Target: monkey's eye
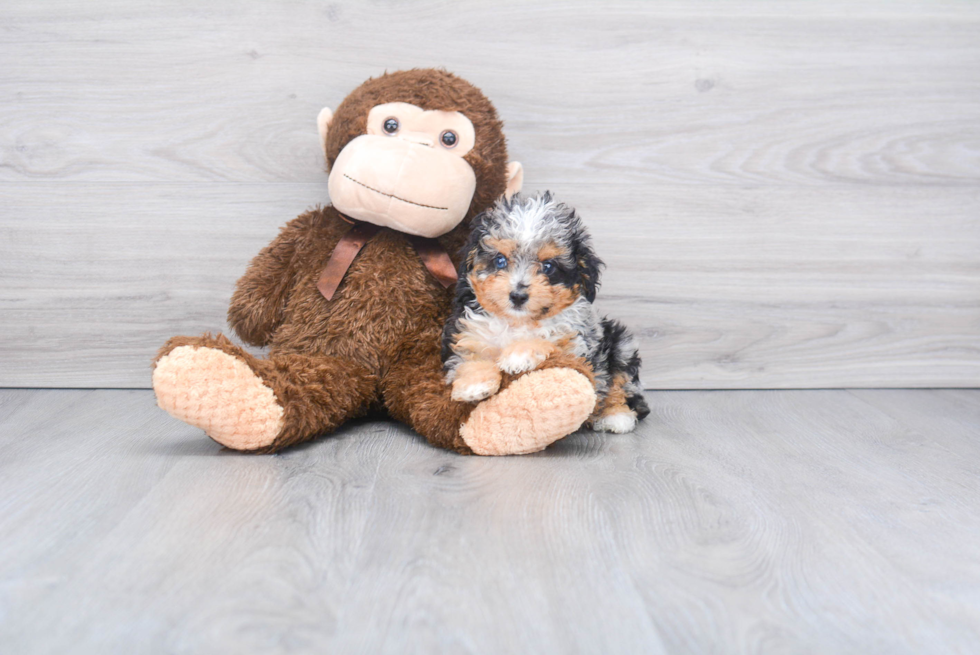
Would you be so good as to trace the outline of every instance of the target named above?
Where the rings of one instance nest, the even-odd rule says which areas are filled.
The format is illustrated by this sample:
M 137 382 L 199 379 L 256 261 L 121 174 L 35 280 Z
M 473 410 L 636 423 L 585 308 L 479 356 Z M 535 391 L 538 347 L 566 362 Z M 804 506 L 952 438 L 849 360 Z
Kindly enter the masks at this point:
M 543 274 L 548 275 L 554 272 L 555 266 L 554 262 L 550 261 L 546 261 L 541 263 L 541 270 Z
M 496 269 L 501 270 L 506 268 L 508 263 L 507 259 L 503 254 L 498 254 L 494 260 L 494 265 Z
M 458 140 L 456 133 L 450 130 L 445 130 L 440 136 L 440 141 L 445 147 L 449 148 L 453 148 L 457 144 Z
M 390 135 L 394 134 L 398 131 L 399 123 L 397 119 L 390 117 L 385 120 L 383 124 L 383 128 L 384 132 Z

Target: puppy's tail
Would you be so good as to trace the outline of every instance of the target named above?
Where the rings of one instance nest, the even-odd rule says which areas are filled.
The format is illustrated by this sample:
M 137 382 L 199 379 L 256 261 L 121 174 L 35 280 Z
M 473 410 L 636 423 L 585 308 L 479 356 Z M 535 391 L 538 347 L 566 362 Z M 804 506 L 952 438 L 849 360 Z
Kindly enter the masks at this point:
M 640 379 L 641 360 L 636 342 L 629 330 L 621 322 L 604 317 L 601 322 L 603 332 L 600 350 L 608 354 L 608 365 L 611 381 L 623 380 L 623 390 L 625 394 L 627 406 L 635 413 L 638 419 L 643 419 L 651 412 L 642 394 L 642 386 Z

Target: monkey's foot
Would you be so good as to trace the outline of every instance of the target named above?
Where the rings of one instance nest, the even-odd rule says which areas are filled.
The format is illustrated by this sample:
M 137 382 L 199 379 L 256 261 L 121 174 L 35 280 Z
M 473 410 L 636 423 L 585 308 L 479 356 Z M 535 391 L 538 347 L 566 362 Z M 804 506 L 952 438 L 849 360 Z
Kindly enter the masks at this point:
M 209 437 L 223 445 L 236 450 L 254 450 L 270 445 L 283 428 L 283 409 L 279 404 L 274 393 L 244 361 L 218 349 L 192 346 L 178 346 L 159 359 L 153 372 L 152 382 L 159 407 L 178 419 L 204 430 Z
M 501 392 L 478 405 L 460 430 L 460 436 L 477 455 L 508 455 L 532 453 L 542 450 L 552 443 L 578 429 L 595 409 L 596 395 L 592 384 L 586 376 L 574 370 L 565 368 L 550 368 L 531 372 L 515 381 Z

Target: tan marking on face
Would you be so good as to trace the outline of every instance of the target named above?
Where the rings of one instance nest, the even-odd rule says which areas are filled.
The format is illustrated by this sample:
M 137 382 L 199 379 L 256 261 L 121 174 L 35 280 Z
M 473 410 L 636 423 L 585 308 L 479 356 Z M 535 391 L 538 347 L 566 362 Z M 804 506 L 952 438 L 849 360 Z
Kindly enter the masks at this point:
M 509 258 L 513 254 L 517 247 L 517 241 L 510 239 L 499 239 L 489 238 L 483 241 L 489 247 Z
M 499 272 L 490 275 L 480 280 L 477 275 L 471 274 L 468 279 L 470 285 L 480 305 L 491 314 L 503 316 L 510 305 L 509 295 L 511 290 L 511 285 L 509 277 L 505 272 Z
M 569 288 L 563 285 L 552 285 L 546 276 L 542 274 L 537 274 L 532 279 L 527 289 L 529 297 L 525 307 L 529 314 L 539 321 L 543 319 L 552 317 L 557 315 L 574 303 L 578 296 L 577 287 Z
M 533 277 L 527 287 L 528 301 L 518 310 L 524 313 L 520 316 L 514 316 L 507 310 L 514 310 L 509 297 L 512 287 L 510 277 L 507 271 L 499 271 L 480 280 L 475 271 L 467 278 L 480 305 L 488 312 L 504 319 L 514 326 L 527 326 L 536 327 L 541 320 L 555 316 L 569 307 L 578 297 L 579 291 L 577 286 L 570 289 L 562 285 L 552 285 L 546 276 L 538 274 Z
M 548 243 L 539 248 L 537 255 L 539 261 L 546 261 L 546 260 L 561 256 L 567 253 L 566 249 L 554 243 Z

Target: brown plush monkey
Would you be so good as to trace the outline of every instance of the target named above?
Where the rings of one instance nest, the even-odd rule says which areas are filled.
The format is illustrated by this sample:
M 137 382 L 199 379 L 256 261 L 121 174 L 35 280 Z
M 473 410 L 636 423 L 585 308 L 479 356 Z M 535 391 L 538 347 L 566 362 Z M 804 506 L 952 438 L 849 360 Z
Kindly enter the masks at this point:
M 499 393 L 477 405 L 452 401 L 440 358 L 440 334 L 451 309 L 453 268 L 473 217 L 501 195 L 518 192 L 523 179 L 520 164 L 508 162 L 502 126 L 490 101 L 473 85 L 443 70 L 410 70 L 368 80 L 348 96 L 333 113 L 323 109 L 317 121 L 330 175 L 328 182 L 332 205 L 310 211 L 287 223 L 276 239 L 256 256 L 237 285 L 228 314 L 230 326 L 246 343 L 269 347 L 268 359 L 255 358 L 222 336 L 174 337 L 161 349 L 154 363 L 153 384 L 159 406 L 175 417 L 200 428 L 220 444 L 241 451 L 272 452 L 334 430 L 346 420 L 380 408 L 426 437 L 432 444 L 460 452 L 494 455 L 534 452 L 577 429 L 590 414 L 596 401 L 589 366 L 577 358 L 559 357 L 522 376 L 505 380 Z

